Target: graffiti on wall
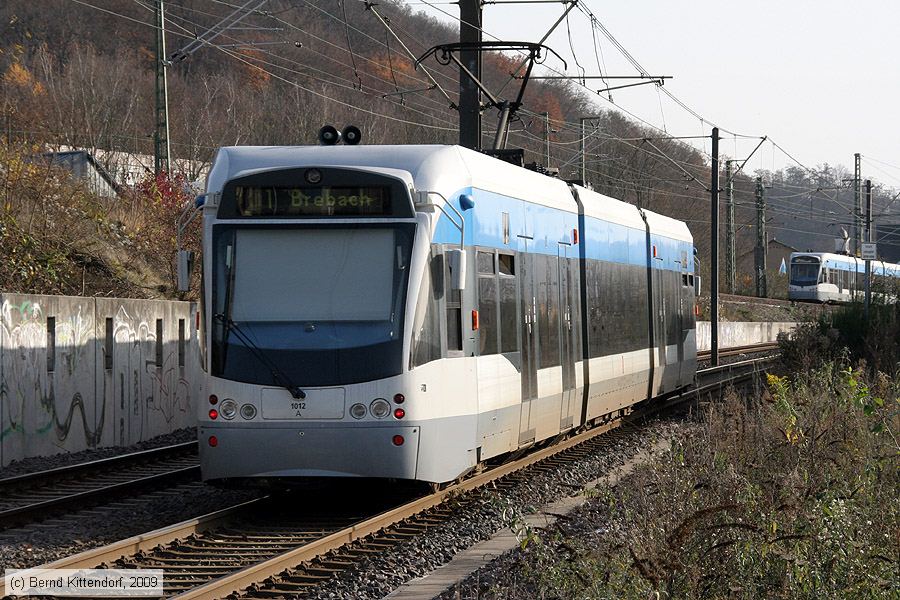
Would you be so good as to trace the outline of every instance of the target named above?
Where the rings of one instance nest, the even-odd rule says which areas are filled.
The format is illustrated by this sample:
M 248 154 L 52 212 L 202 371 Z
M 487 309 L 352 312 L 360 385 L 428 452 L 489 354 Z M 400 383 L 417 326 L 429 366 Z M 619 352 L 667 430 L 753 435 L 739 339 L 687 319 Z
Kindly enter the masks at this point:
M 55 388 L 56 371 L 61 368 L 63 378 L 72 379 L 86 360 L 85 354 L 92 337 L 93 315 L 84 315 L 81 305 L 68 319 L 55 322 L 55 351 L 52 357 L 48 351 L 48 326 L 40 303 L 26 300 L 16 305 L 7 300 L 1 304 L 4 354 L 9 353 L 10 360 L 5 361 L 0 380 L 0 405 L 6 408 L 0 440 L 14 432 L 22 434 L 51 434 L 59 441 L 67 440 L 74 421 L 80 422 L 86 447 L 95 446 L 99 440 L 99 433 L 93 418 L 87 415 L 84 395 L 79 391 L 74 392 L 69 399 L 68 406 L 61 411 L 57 407 Z M 30 431 L 26 431 L 26 415 L 29 401 L 40 409 Z
M 193 350 L 186 326 L 190 313 L 186 303 L 174 303 L 82 298 L 64 298 L 10 295 L 0 305 L 0 435 L 3 464 L 23 457 L 109 445 L 126 445 L 193 424 L 192 399 L 193 361 L 179 358 L 190 357 Z M 177 324 L 180 320 L 187 339 L 179 341 Z
M 163 352 L 163 363 L 157 364 L 156 348 L 157 340 L 155 324 L 151 325 L 152 321 L 133 316 L 124 306 L 119 306 L 114 319 L 114 329 L 113 372 L 104 376 L 104 391 L 109 389 L 114 391 L 115 400 L 118 404 L 119 419 L 117 444 L 127 444 L 131 440 L 145 440 L 151 422 L 157 421 L 169 426 L 178 418 L 190 414 L 191 387 L 185 369 L 178 364 L 178 350 Z M 106 381 L 111 373 L 115 381 Z M 107 349 L 103 347 L 104 357 Z

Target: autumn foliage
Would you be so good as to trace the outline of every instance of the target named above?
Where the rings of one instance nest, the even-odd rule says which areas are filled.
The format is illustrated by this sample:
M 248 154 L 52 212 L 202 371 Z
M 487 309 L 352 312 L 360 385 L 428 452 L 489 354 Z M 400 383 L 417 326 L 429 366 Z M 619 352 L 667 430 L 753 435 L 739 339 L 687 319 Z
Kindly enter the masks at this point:
M 193 202 L 193 195 L 183 174 L 162 172 L 155 175 L 149 174 L 135 186 L 131 201 L 141 207 L 142 222 L 134 224 L 135 234 L 141 247 L 145 250 L 148 261 L 166 275 L 169 294 L 176 290 L 177 274 L 176 268 L 177 238 L 177 223 L 184 210 Z M 183 233 L 182 244 L 184 249 L 194 251 L 199 258 L 201 247 L 201 232 L 199 219 L 194 219 Z

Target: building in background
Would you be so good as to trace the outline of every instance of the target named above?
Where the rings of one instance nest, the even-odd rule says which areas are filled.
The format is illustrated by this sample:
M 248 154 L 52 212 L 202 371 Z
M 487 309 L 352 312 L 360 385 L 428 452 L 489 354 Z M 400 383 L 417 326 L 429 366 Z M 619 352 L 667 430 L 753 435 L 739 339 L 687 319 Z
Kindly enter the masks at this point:
M 90 153 L 84 150 L 72 150 L 68 151 L 43 153 L 39 156 L 51 165 L 58 166 L 72 173 L 74 178 L 84 181 L 89 191 L 95 195 L 101 197 L 114 198 L 121 194 L 122 188 L 102 165 L 98 163 Z
M 130 152 L 107 150 L 99 148 L 87 150 L 62 145 L 45 154 L 64 155 L 77 152 L 86 153 L 94 164 L 98 165 L 104 169 L 108 177 L 113 180 L 120 190 L 133 187 L 153 174 L 154 166 L 154 157 L 150 155 Z M 189 183 L 200 192 L 203 188 L 211 163 L 193 160 L 173 158 L 171 162 L 173 172 L 182 174 Z

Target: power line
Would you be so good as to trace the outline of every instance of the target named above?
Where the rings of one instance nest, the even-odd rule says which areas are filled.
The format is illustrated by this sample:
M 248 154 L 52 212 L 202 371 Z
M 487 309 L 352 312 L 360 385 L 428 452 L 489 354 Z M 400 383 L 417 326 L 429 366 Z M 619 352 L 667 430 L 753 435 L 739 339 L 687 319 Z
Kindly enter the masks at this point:
M 303 91 L 326 100 L 330 100 L 342 106 L 391 121 L 420 126 L 431 129 L 449 131 L 457 130 L 451 127 L 444 127 L 427 123 L 418 122 L 389 115 L 355 105 L 304 86 L 270 71 L 234 52 L 226 48 L 211 43 L 212 47 L 229 56 L 276 79 Z M 151 27 L 155 27 L 139 20 L 99 7 L 90 4 L 81 0 L 71 0 L 77 3 L 106 13 Z M 269 66 L 290 70 L 282 66 L 269 63 Z M 303 73 L 292 71 L 297 74 L 303 75 Z M 328 82 L 334 85 L 338 85 L 333 82 Z
M 333 74 L 298 61 L 287 58 L 266 50 L 258 49 L 260 53 L 276 58 L 285 62 L 296 65 L 314 72 L 320 73 L 324 77 L 311 77 L 322 82 L 350 89 L 353 87 L 340 82 L 336 82 L 324 76 Z M 311 51 L 327 60 L 344 67 L 349 70 L 353 67 L 326 54 L 317 51 L 308 46 L 304 49 Z M 300 32 L 317 39 L 335 48 L 339 48 L 338 46 L 305 31 L 300 28 L 295 28 Z M 370 73 L 365 73 L 367 77 L 370 77 L 378 81 L 389 83 L 386 79 L 377 76 Z M 444 111 L 446 107 L 438 104 L 436 101 L 426 96 L 421 96 L 424 101 L 436 103 Z M 422 80 L 413 77 L 401 72 L 402 76 L 421 82 Z M 382 66 L 378 63 L 365 57 L 360 57 L 372 64 Z M 267 64 L 284 68 L 283 65 L 263 61 Z M 299 72 L 290 69 L 286 70 L 309 76 L 307 73 Z M 196 24 L 186 19 L 181 18 L 191 24 Z M 251 56 L 250 59 L 257 59 Z M 444 121 L 448 123 L 451 121 Z
M 268 66 L 275 68 L 279 68 L 291 73 L 311 78 L 330 85 L 334 85 L 346 89 L 360 91 L 354 86 L 350 86 L 343 82 L 339 81 L 335 81 L 326 77 L 318 77 L 312 76 L 308 73 L 289 68 L 279 64 L 264 60 L 255 56 L 246 56 L 247 59 L 257 61 Z M 261 53 L 298 66 L 323 75 L 331 75 L 329 73 L 295 60 L 284 57 L 272 52 L 261 49 L 258 50 Z M 451 124 L 452 121 L 440 118 L 431 113 L 425 113 L 420 110 L 414 109 L 410 107 L 404 107 L 436 120 Z M 312 50 L 324 58 L 349 69 L 353 67 L 324 54 Z M 375 76 L 370 73 L 366 73 L 366 75 L 381 82 L 390 83 L 383 78 Z M 182 17 L 182 19 L 191 24 L 198 25 L 187 20 Z M 433 101 L 431 98 L 423 97 L 424 100 Z M 365 59 L 374 64 L 379 64 L 367 59 Z M 224 49 L 220 45 L 218 49 Z M 441 106 L 441 110 L 447 108 Z
M 294 75 L 309 77 L 309 74 L 277 64 L 259 59 L 255 57 L 237 56 L 233 55 L 232 53 L 226 52 L 231 57 L 245 63 L 252 62 L 259 62 L 273 69 L 281 69 Z M 311 3 L 307 3 L 307 5 L 328 15 L 332 18 L 345 25 L 347 30 L 352 29 L 372 39 L 369 35 L 357 28 L 350 25 L 349 20 L 345 17 L 343 20 L 336 16 L 321 8 L 316 6 Z M 314 70 L 325 75 L 325 73 L 308 65 L 306 65 L 298 61 L 293 61 L 287 58 L 271 52 L 266 52 L 264 53 L 274 58 L 292 63 L 302 67 L 302 68 Z M 80 4 L 101 10 L 108 13 L 140 23 L 146 26 L 150 26 L 149 24 L 141 22 L 140 20 L 131 18 L 126 15 L 122 15 L 99 7 L 94 6 L 82 0 L 73 0 Z M 798 164 L 803 169 L 813 174 L 817 174 L 815 170 L 810 169 L 798 161 L 790 154 L 779 145 L 773 141 L 773 148 L 776 147 L 789 158 Z M 375 111 L 367 110 L 363 109 L 363 111 L 378 117 L 397 120 L 406 123 L 426 125 L 405 119 L 400 119 Z M 270 72 L 265 68 L 258 65 L 253 65 L 254 67 L 259 69 L 264 72 L 268 72 L 273 75 L 278 79 L 282 80 L 291 85 L 305 91 L 309 91 L 297 82 L 287 80 L 286 78 L 280 77 Z M 339 87 L 347 88 L 346 84 L 328 79 L 324 77 L 318 78 L 313 77 L 313 79 L 317 79 L 329 85 L 335 85 Z M 704 168 L 703 166 L 683 161 L 675 161 L 682 163 L 685 168 L 699 170 Z M 554 148 L 566 145 L 572 145 L 577 144 L 580 140 L 580 139 L 573 142 L 567 142 L 560 140 L 553 141 Z M 661 157 L 644 149 L 640 149 L 639 151 L 643 152 L 655 160 L 657 160 Z M 605 136 L 608 140 L 624 142 L 626 138 L 617 138 L 614 136 Z M 338 101 L 341 104 L 353 109 L 358 109 L 360 108 L 351 103 Z M 689 107 L 683 107 L 703 122 L 709 122 L 709 121 L 693 112 L 689 110 Z M 655 130 L 659 130 L 659 128 L 633 115 L 632 115 Z M 433 114 L 417 111 L 421 115 L 427 116 L 431 119 L 437 118 Z M 387 48 L 389 53 L 392 51 L 389 44 L 376 40 L 381 45 Z M 385 79 L 375 76 L 371 74 L 367 74 L 367 76 L 376 78 L 374 79 L 388 83 Z M 353 65 L 348 65 L 339 61 L 335 61 L 336 63 L 348 68 L 353 68 Z M 450 127 L 444 128 L 440 127 L 435 128 L 450 131 L 454 129 Z M 318 52 L 317 53 L 331 60 L 335 60 L 333 58 Z M 825 199 L 840 205 L 839 201 L 831 199 Z M 275 18 L 268 14 L 263 14 L 262 17 Z M 426 96 L 421 99 L 430 102 L 430 98 Z M 424 2 L 422 3 L 430 6 L 435 3 Z M 226 2 L 217 2 L 227 6 L 230 4 Z M 302 29 L 290 24 L 293 27 L 298 30 L 302 31 Z M 598 55 L 601 49 L 595 46 Z M 663 131 L 669 138 L 674 137 L 669 135 L 663 129 Z M 449 121 L 443 119 L 439 119 L 442 121 L 449 124 Z M 797 195 L 802 195 L 809 192 L 805 191 Z M 445 74 L 440 74 L 440 76 L 447 78 Z M 532 135 L 529 133 L 525 133 L 526 137 Z M 640 70 L 642 68 L 639 63 L 637 65 Z M 573 127 L 567 123 L 566 123 L 566 127 Z M 373 61 L 368 61 L 372 64 L 377 64 Z M 590 137 L 596 137 L 593 132 Z M 320 40 L 327 44 L 327 40 Z M 628 145 L 634 149 L 635 145 Z M 180 9 L 182 8 L 187 9 L 187 7 L 177 7 Z M 640 141 L 638 138 L 633 141 Z M 591 31 L 596 31 L 593 27 Z M 738 134 L 733 134 L 737 138 Z M 393 89 L 397 89 L 395 85 Z M 620 110 L 622 108 L 617 106 Z M 223 51 L 225 49 L 219 49 Z M 622 111 L 631 114 L 626 111 Z M 409 75 L 403 74 L 405 76 Z

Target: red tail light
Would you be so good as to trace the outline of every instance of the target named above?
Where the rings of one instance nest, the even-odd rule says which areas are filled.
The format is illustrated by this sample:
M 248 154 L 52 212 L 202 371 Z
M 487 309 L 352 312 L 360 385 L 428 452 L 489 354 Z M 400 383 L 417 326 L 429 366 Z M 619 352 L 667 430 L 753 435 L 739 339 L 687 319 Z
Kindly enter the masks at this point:
M 405 416 L 405 412 L 404 409 L 400 408 L 396 408 L 393 413 L 395 418 L 397 419 L 401 419 Z
M 208 439 L 208 443 L 210 447 L 215 447 L 218 445 L 218 441 L 216 436 L 210 436 Z
M 479 314 L 477 310 L 471 310 L 472 328 L 473 331 L 477 331 L 479 328 Z
M 217 409 L 213 408 L 209 410 L 209 417 L 212 421 L 213 420 L 217 419 L 219 415 Z
M 400 446 L 404 444 L 404 437 L 401 435 L 397 435 L 393 436 L 392 441 L 395 446 Z

